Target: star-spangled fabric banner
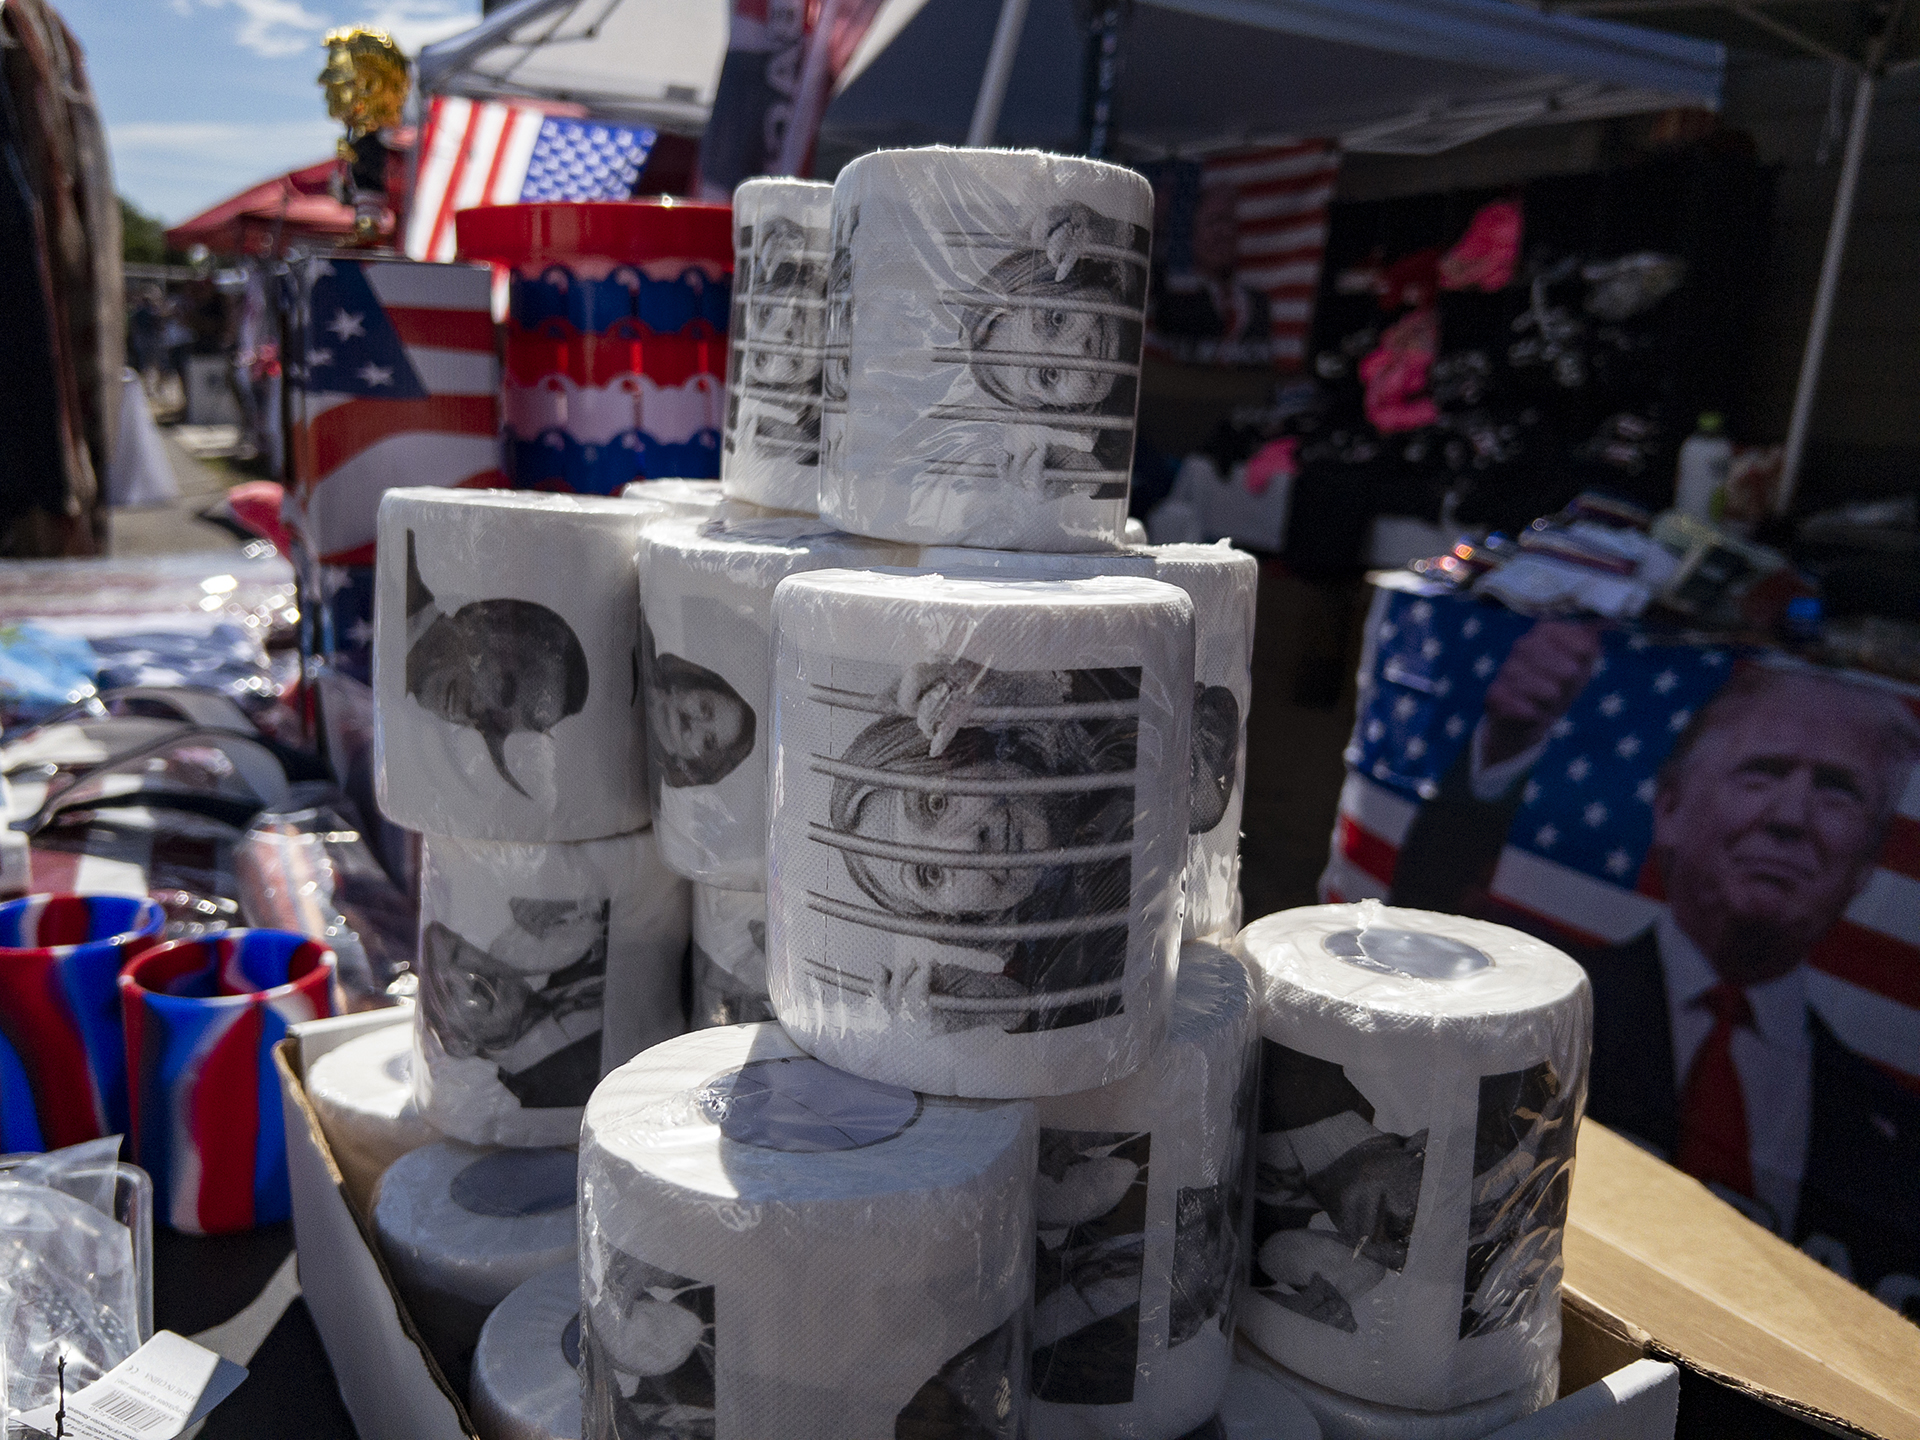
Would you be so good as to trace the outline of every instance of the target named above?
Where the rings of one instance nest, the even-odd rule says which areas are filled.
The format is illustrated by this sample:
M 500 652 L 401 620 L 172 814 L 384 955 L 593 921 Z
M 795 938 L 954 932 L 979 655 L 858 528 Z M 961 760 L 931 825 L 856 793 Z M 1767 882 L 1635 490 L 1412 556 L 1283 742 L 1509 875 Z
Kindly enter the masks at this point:
M 387 399 L 420 399 L 427 393 L 390 318 L 373 294 L 362 266 L 350 262 L 317 262 L 309 301 L 310 335 L 304 357 L 305 389 Z

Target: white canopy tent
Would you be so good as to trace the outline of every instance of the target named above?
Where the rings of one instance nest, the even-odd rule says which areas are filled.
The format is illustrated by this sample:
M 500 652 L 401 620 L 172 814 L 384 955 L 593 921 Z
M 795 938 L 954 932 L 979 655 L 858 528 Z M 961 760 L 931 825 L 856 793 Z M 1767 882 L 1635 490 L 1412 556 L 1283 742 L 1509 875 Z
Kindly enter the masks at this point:
M 1350 149 L 1429 154 L 1503 128 L 1683 106 L 1717 107 L 1725 53 L 1717 44 L 1605 21 L 1544 14 L 1499 0 L 1137 0 L 1129 26 L 1118 106 L 1128 152 L 1189 152 L 1288 136 L 1336 136 Z M 713 99 L 729 34 L 727 0 L 517 0 L 472 29 L 423 51 L 417 64 L 421 91 L 481 98 L 532 96 L 578 102 L 596 113 L 690 134 L 701 130 Z M 1029 51 L 1078 58 L 1080 25 L 1070 0 L 1014 0 L 1000 66 L 987 63 L 1002 8 L 981 0 L 888 0 L 839 82 L 837 106 L 850 128 L 878 143 L 956 142 L 972 133 L 983 73 L 1027 113 L 1058 111 L 1047 128 L 1074 130 L 1080 95 L 1055 64 L 1036 77 L 1015 58 Z

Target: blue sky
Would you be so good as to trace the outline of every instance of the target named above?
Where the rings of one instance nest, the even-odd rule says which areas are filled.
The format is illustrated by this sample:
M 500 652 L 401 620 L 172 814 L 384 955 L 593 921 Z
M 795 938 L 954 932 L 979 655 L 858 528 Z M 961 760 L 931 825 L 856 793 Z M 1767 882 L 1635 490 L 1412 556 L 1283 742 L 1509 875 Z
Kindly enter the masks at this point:
M 390 30 L 410 56 L 422 45 L 462 30 L 479 19 L 480 0 L 53 0 L 82 46 L 110 137 L 117 190 L 148 212 L 174 223 L 252 183 L 329 156 L 341 128 L 326 116 L 323 96 L 315 80 L 324 59 L 319 37 L 329 26 L 369 22 Z

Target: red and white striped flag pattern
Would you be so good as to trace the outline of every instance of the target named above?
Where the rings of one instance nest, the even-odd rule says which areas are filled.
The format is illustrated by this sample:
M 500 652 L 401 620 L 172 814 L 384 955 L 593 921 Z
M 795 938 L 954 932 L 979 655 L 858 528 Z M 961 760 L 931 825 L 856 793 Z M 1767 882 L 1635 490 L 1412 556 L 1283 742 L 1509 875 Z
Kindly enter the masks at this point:
M 292 440 L 301 531 L 317 559 L 331 565 L 371 564 L 379 497 L 394 486 L 505 486 L 499 466 L 498 371 L 490 306 L 491 278 L 488 267 L 333 257 L 309 261 L 300 318 L 301 349 L 292 358 L 295 383 Z

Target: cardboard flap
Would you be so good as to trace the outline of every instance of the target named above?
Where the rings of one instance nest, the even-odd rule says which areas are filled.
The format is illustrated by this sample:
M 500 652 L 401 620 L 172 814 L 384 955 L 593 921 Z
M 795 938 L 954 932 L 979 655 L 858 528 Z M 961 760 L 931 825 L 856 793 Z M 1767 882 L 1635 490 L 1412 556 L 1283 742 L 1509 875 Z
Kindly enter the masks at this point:
M 1570 1303 L 1604 1328 L 1793 1413 L 1847 1430 L 1892 1440 L 1920 1440 L 1920 1328 L 1715 1198 L 1705 1187 L 1591 1120 L 1581 1127 L 1566 1244 L 1566 1283 Z

